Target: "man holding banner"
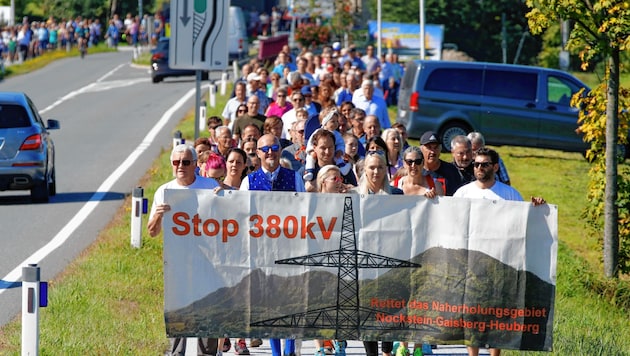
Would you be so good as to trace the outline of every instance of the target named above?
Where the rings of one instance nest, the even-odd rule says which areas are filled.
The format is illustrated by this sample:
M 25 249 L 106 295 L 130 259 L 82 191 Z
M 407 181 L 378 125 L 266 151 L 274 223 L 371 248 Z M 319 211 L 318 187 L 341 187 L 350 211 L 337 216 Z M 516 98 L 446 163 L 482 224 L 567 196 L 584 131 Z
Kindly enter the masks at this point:
M 488 199 L 495 200 L 499 199 L 506 200 L 522 201 L 523 200 L 519 192 L 510 186 L 494 180 L 499 167 L 499 156 L 496 151 L 486 148 L 481 148 L 475 152 L 475 157 L 472 164 L 474 168 L 474 175 L 476 180 L 469 183 L 461 187 L 455 192 L 454 197 Z M 479 347 L 473 346 L 467 346 L 469 356 L 477 356 L 479 353 Z M 540 197 L 532 197 L 531 200 L 535 206 L 547 203 Z M 499 356 L 501 349 L 491 348 L 490 351 L 491 356 Z
M 164 199 L 164 193 L 165 189 L 213 189 L 219 186 L 215 179 L 202 177 L 195 175 L 195 169 L 197 166 L 197 155 L 193 146 L 184 144 L 180 144 L 173 148 L 170 158 L 175 179 L 162 185 L 156 190 L 150 213 L 148 225 L 148 230 L 151 237 L 157 236 L 162 231 L 162 221 L 165 213 L 171 210 L 170 206 Z M 186 338 L 170 338 L 170 355 L 184 355 L 186 351 Z M 217 343 L 217 339 L 203 338 L 199 338 L 198 347 L 198 353 L 210 353 L 213 349 L 216 354 Z

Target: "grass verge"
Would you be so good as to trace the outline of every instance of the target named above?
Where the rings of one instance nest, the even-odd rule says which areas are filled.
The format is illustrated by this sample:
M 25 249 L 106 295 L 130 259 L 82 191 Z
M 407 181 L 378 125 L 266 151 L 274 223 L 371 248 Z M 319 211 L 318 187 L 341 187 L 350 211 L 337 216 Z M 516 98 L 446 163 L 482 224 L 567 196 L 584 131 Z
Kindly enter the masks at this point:
M 107 228 L 99 234 L 97 241 L 69 266 L 63 274 L 50 283 L 49 306 L 41 310 L 40 351 L 42 355 L 62 354 L 67 355 L 159 355 L 167 347 L 163 317 L 162 238 L 151 238 L 144 232 L 142 249 L 133 249 L 130 245 L 130 199 L 128 198 Z M 538 195 L 559 206 L 559 244 L 553 355 L 630 355 L 630 311 L 612 303 L 610 299 L 594 291 L 593 285 L 602 285 L 601 269 L 596 238 L 588 234 L 580 218 L 581 211 L 587 202 L 585 196 L 588 165 L 579 154 L 515 147 L 498 147 L 499 151 L 508 167 L 513 184 L 524 196 Z M 171 179 L 168 152 L 164 151 L 139 183 L 145 190 L 145 196 L 151 199 L 157 186 Z M 20 351 L 20 319 L 0 329 L 0 355 L 18 355 Z M 190 111 L 178 128 L 187 139 L 193 138 L 193 122 L 194 112 Z M 219 115 L 227 98 L 217 97 L 217 108 L 209 108 L 208 115 Z M 516 351 L 505 351 L 504 355 L 521 355 Z M 628 282 L 618 281 L 626 289 Z

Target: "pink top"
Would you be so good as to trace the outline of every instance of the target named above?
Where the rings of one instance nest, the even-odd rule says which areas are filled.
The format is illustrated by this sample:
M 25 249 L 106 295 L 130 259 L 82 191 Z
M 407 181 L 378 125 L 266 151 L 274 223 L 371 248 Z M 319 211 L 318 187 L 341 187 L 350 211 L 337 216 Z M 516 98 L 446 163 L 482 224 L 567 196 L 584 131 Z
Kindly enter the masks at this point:
M 265 116 L 269 117 L 270 116 L 274 116 L 282 117 L 282 115 L 293 108 L 291 103 L 287 102 L 286 102 L 284 107 L 280 107 L 276 102 L 272 102 L 269 106 L 265 114 Z

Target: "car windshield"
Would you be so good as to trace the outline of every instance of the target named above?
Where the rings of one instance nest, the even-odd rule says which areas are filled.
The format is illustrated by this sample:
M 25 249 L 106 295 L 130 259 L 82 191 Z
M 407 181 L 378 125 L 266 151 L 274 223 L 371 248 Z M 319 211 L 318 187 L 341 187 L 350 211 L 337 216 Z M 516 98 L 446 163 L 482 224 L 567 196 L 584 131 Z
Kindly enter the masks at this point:
M 30 121 L 27 113 L 24 107 L 18 105 L 8 104 L 0 104 L 0 128 L 7 128 L 30 127 Z

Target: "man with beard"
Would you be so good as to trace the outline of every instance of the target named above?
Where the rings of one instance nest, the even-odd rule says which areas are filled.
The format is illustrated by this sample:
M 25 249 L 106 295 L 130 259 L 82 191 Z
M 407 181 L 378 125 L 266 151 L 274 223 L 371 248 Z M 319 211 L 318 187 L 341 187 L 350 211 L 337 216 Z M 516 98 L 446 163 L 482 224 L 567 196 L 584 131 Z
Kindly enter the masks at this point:
M 452 164 L 439 159 L 442 145 L 434 132 L 428 131 L 421 136 L 420 142 L 424 160 L 423 169 L 424 175 L 429 174 L 434 180 L 441 183 L 446 196 L 452 196 L 462 184 L 457 168 Z
M 515 189 L 508 185 L 496 180 L 496 173 L 499 168 L 499 156 L 496 151 L 486 148 L 480 148 L 475 154 L 474 160 L 472 164 L 474 168 L 474 173 L 476 180 L 465 185 L 458 189 L 453 196 L 455 197 L 479 199 L 523 201 L 521 194 Z M 471 346 L 467 347 L 469 356 L 477 356 L 479 353 L 479 347 Z M 531 201 L 534 206 L 545 204 L 545 200 L 541 197 L 531 197 Z M 490 356 L 496 356 L 500 355 L 500 349 L 490 348 Z
M 456 135 L 451 141 L 451 152 L 453 159 L 453 164 L 458 170 L 463 185 L 475 180 L 472 163 L 473 155 L 472 145 L 469 139 L 465 136 L 461 135 Z
M 244 178 L 240 186 L 240 190 L 259 191 L 282 191 L 305 192 L 305 187 L 301 175 L 297 172 L 280 166 L 280 143 L 278 138 L 271 134 L 265 134 L 257 141 L 257 155 L 260 160 L 261 167 Z M 283 355 L 279 339 L 273 337 L 270 341 L 273 356 Z M 284 355 L 295 355 L 295 339 L 287 339 Z
M 281 147 L 278 138 L 271 134 L 265 134 L 257 141 L 257 155 L 260 159 L 261 167 L 243 179 L 240 190 L 282 191 L 305 192 L 304 182 L 298 172 L 280 166 Z

